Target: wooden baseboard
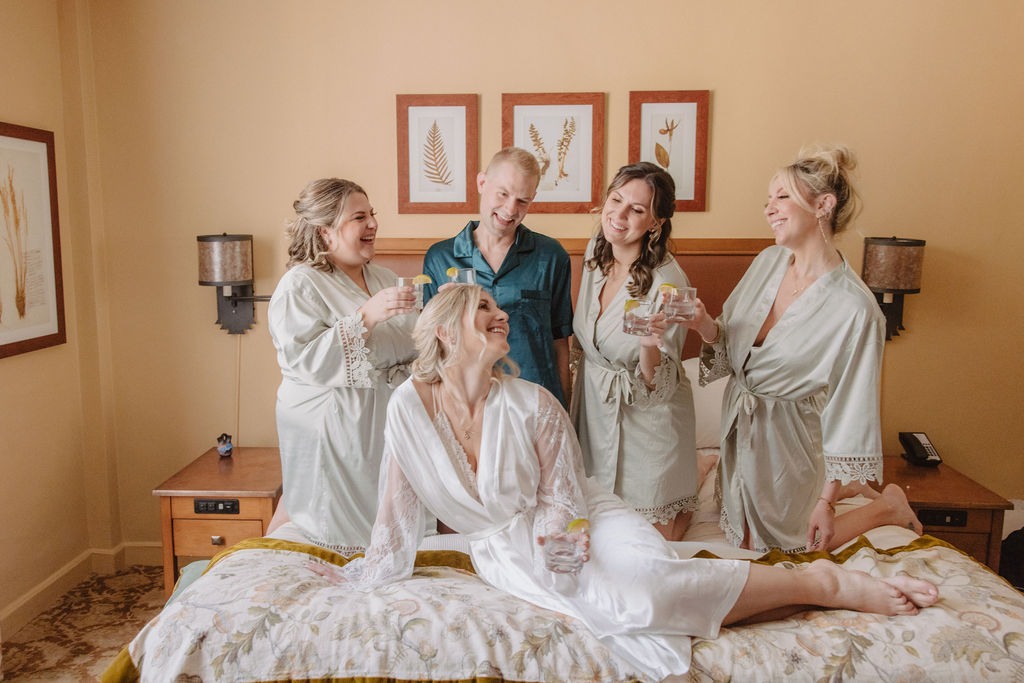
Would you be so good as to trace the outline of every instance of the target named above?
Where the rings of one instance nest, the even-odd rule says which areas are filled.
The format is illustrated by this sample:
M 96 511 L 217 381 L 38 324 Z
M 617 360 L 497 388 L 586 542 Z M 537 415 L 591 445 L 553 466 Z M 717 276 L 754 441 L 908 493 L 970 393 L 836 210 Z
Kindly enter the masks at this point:
M 162 566 L 162 553 L 160 542 L 139 542 L 135 543 L 122 543 L 111 549 L 88 549 L 45 578 L 21 597 L 0 609 L 0 643 L 4 634 L 13 635 L 41 613 L 53 606 L 62 595 L 94 573 L 109 574 L 135 564 Z

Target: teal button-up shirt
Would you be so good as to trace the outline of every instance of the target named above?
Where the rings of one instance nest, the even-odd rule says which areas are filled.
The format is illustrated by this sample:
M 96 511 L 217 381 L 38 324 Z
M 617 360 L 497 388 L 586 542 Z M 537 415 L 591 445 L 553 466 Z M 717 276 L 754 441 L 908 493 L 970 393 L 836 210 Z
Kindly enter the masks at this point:
M 494 298 L 498 306 L 509 315 L 509 356 L 520 366 L 521 377 L 544 386 L 565 405 L 567 400 L 563 393 L 558 371 L 553 341 L 572 335 L 571 268 L 569 256 L 557 240 L 534 232 L 522 225 L 517 226 L 515 239 L 498 271 L 494 272 L 474 242 L 472 234 L 479 222 L 471 220 L 457 236 L 432 245 L 425 254 L 423 272 L 431 277 L 433 282 L 423 288 L 425 302 L 436 293 L 438 287 L 449 281 L 446 272 L 449 267 L 472 268 L 477 272 L 477 280 Z

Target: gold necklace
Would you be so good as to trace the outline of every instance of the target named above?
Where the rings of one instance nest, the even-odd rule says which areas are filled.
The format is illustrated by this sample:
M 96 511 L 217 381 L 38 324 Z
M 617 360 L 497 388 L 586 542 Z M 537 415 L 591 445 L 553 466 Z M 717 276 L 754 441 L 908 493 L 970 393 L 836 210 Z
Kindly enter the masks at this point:
M 458 412 L 451 407 L 450 403 L 456 400 L 447 389 L 442 387 L 442 404 L 449 402 L 449 409 L 445 411 L 453 425 L 458 431 L 461 431 L 466 441 L 471 441 L 474 433 L 473 427 L 474 419 L 472 414 L 466 405 L 463 410 L 468 416 L 468 421 L 464 418 L 455 423 L 454 417 L 452 413 Z

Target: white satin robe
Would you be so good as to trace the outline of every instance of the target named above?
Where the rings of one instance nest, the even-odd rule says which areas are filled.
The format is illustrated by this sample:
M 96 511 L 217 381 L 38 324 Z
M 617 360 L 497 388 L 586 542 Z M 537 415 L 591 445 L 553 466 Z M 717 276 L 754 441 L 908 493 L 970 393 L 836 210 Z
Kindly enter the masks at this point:
M 310 542 L 347 554 L 360 551 L 368 544 L 377 506 L 377 490 L 387 403 L 394 388 L 408 377 L 407 364 L 416 356 L 411 336 L 416 314 L 399 315 L 376 325 L 364 342 L 365 325 L 356 311 L 370 296 L 338 269 L 329 274 L 302 264 L 287 271 L 280 281 L 269 303 L 268 322 L 283 377 L 277 395 L 276 414 L 283 475 L 283 503 L 292 521 Z M 396 284 L 396 275 L 387 268 L 367 263 L 362 269 L 368 289 L 372 294 Z
M 701 354 L 701 384 L 729 375 L 723 400 L 720 465 L 721 525 L 730 540 L 739 546 L 748 524 L 754 550 L 778 548 L 791 553 L 804 550 L 810 516 L 826 481 L 881 481 L 882 461 L 878 388 L 886 324 L 873 295 L 845 262 L 810 285 L 789 307 L 758 347 L 753 344 L 774 302 L 793 252 L 775 245 L 759 254 L 725 303 L 719 322 L 723 330 L 715 346 L 704 345 Z
M 623 499 L 652 523 L 668 523 L 681 512 L 697 509 L 697 463 L 695 443 L 695 420 L 692 389 L 680 360 L 687 327 L 671 324 L 662 339 L 661 359 L 653 378 L 653 388 L 649 390 L 639 369 L 640 339 L 622 331 L 623 308 L 628 295 L 625 282 L 601 315 L 600 297 L 607 278 L 597 269 L 583 268 L 572 331 L 584 354 L 578 365 L 571 406 L 573 423 L 578 434 L 587 474 Z M 656 298 L 659 285 L 666 283 L 684 288 L 690 283 L 674 257 L 654 271 L 648 298 Z M 592 239 L 584 258 L 590 258 L 595 243 Z
M 484 409 L 481 448 L 475 477 L 442 412 L 432 421 L 411 380 L 397 389 L 389 405 L 379 511 L 365 560 L 357 559 L 344 567 L 341 574 L 362 591 L 410 576 L 422 531 L 424 508 L 469 539 L 472 560 L 479 575 L 494 586 L 533 603 L 578 618 L 619 655 L 654 679 L 688 671 L 691 635 L 714 637 L 745 584 L 749 564 L 739 561 L 694 559 L 680 560 L 655 529 L 617 497 L 602 490 L 582 474 L 578 441 L 559 402 L 546 389 L 519 378 L 494 379 Z M 567 523 L 580 516 L 591 521 L 591 558 L 576 577 L 547 572 L 536 537 L 565 530 Z

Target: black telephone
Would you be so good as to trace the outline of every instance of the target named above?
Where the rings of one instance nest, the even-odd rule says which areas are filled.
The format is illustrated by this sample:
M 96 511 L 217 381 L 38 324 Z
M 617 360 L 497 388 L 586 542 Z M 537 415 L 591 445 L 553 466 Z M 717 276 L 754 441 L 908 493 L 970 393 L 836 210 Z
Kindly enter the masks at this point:
M 912 464 L 923 466 L 936 466 L 943 461 L 924 432 L 899 432 L 899 440 L 906 452 L 901 456 Z

